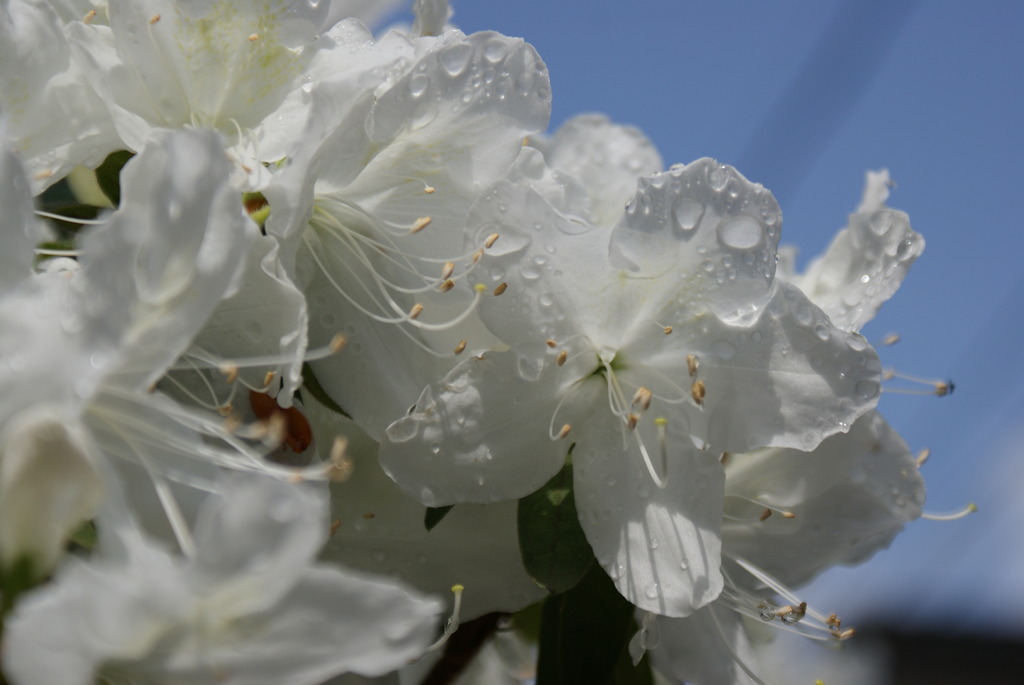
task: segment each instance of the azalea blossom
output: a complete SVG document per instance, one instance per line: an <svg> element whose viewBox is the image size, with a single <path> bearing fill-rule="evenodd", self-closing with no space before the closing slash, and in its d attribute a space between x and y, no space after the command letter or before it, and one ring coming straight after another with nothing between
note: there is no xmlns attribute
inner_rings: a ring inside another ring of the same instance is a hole
<svg viewBox="0 0 1024 685"><path fill-rule="evenodd" d="M660 615L685 616L715 598L720 591L719 540L723 475L717 457L768 445L810 449L872 407L879 394L879 360L863 337L838 330L797 289L774 281L775 252L781 215L769 192L709 159L644 178L620 223L610 233L562 216L532 189L500 182L478 203L470 220L481 232L503 235L490 251L489 278L503 294L483 300L481 318L512 349L467 360L423 393L412 412L389 427L381 451L382 465L401 487L429 506L518 498L535 490L560 469L571 443L579 517L598 558L627 599Z"/></svg>
<svg viewBox="0 0 1024 685"><path fill-rule="evenodd" d="M310 484L296 485L252 474L226 480L222 491L204 503L194 527L195 547L185 558L173 555L140 534L125 513L101 520L101 531L110 538L93 559L65 564L52 583L22 601L6 627L4 672L23 685L60 683L88 685L98 676L164 682L316 685L335 673L350 671L372 676L388 672L419 655L431 639L440 605L434 600L418 597L397 586L312 562L328 533L326 493Z"/></svg>

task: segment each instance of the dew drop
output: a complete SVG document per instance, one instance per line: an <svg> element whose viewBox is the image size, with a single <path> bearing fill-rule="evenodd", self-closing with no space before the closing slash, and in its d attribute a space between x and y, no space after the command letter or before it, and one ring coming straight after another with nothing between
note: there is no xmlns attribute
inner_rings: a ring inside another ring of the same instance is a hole
<svg viewBox="0 0 1024 685"><path fill-rule="evenodd" d="M435 442L431 444L431 452L436 455L440 453L440 447L439 443Z"/></svg>
<svg viewBox="0 0 1024 685"><path fill-rule="evenodd" d="M726 186L729 180L729 174L726 168L723 166L712 171L709 175L709 183L712 189L716 191L722 191Z"/></svg>
<svg viewBox="0 0 1024 685"><path fill-rule="evenodd" d="M724 220L718 227L719 240L727 247L742 250L747 250L758 246L763 241L763 230L759 221L748 215L740 215Z"/></svg>
<svg viewBox="0 0 1024 685"><path fill-rule="evenodd" d="M905 262L911 259L915 256L914 244L913 240L909 238L902 240L897 248L896 257L900 262Z"/></svg>
<svg viewBox="0 0 1024 685"><path fill-rule="evenodd" d="M657 550L660 545L659 540L655 537L651 537L648 541L648 545L651 550Z"/></svg>
<svg viewBox="0 0 1024 685"><path fill-rule="evenodd" d="M721 360L726 361L732 359L736 353L736 347L730 342L723 340L718 340L713 343L713 351Z"/></svg>
<svg viewBox="0 0 1024 685"><path fill-rule="evenodd" d="M863 400L869 400L878 396L880 389L879 382L872 380L861 380L856 383L855 388L855 392L858 397Z"/></svg>
<svg viewBox="0 0 1024 685"><path fill-rule="evenodd" d="M489 41L485 47L484 54L487 59L488 60L494 63L498 62L506 55L507 49L507 45L504 40L495 38Z"/></svg>
<svg viewBox="0 0 1024 685"><path fill-rule="evenodd" d="M682 231L687 232L692 231L698 224L704 213L705 209L703 204L690 198L681 198L675 205L673 209L673 216L677 225Z"/></svg>
<svg viewBox="0 0 1024 685"><path fill-rule="evenodd" d="M645 590L645 596L649 599L653 600L658 598L659 588L657 583L650 583Z"/></svg>
<svg viewBox="0 0 1024 685"><path fill-rule="evenodd" d="M465 69L469 61L472 54L472 47L466 43L456 43L440 54L439 59L442 67L450 76L455 77L462 73Z"/></svg>
<svg viewBox="0 0 1024 685"><path fill-rule="evenodd" d="M822 323L815 326L814 331L818 338L824 341L828 341L831 336L830 331L828 326Z"/></svg>

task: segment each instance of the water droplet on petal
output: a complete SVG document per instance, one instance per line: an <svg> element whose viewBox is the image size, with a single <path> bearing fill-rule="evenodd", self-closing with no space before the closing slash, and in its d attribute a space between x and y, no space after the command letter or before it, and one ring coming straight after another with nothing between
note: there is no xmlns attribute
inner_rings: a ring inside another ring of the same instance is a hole
<svg viewBox="0 0 1024 685"><path fill-rule="evenodd" d="M869 221L869 225L872 231L878 235L884 235L888 232L892 225L893 219L891 211L883 209L873 214Z"/></svg>
<svg viewBox="0 0 1024 685"><path fill-rule="evenodd" d="M704 213L705 209L703 204L691 198L682 198L678 200L673 209L673 216L677 225L682 231L687 232L692 231L698 224Z"/></svg>
<svg viewBox="0 0 1024 685"><path fill-rule="evenodd" d="M503 39L495 38L488 42L485 47L484 54L487 59L492 62L498 62L506 55L508 47L507 43Z"/></svg>
<svg viewBox="0 0 1024 685"><path fill-rule="evenodd" d="M758 246L763 241L763 229L759 221L748 215L740 215L724 220L718 227L719 240L727 247L740 250L747 250Z"/></svg>
<svg viewBox="0 0 1024 685"><path fill-rule="evenodd" d="M455 77L462 73L465 69L469 61L472 54L472 47L466 43L456 43L441 53L439 59L442 67L450 76Z"/></svg>
<svg viewBox="0 0 1024 685"><path fill-rule="evenodd" d="M732 359L736 353L736 347L730 342L723 340L718 340L713 343L713 351L721 360L726 361Z"/></svg>
<svg viewBox="0 0 1024 685"><path fill-rule="evenodd" d="M726 186L729 180L729 174L727 169L723 166L722 166L715 169L710 173L708 178L710 186L716 191L722 191Z"/></svg>
<svg viewBox="0 0 1024 685"><path fill-rule="evenodd" d="M855 388L855 392L858 397L863 400L869 400L875 398L879 394L880 386L878 382L873 380L861 380L856 383Z"/></svg>
<svg viewBox="0 0 1024 685"><path fill-rule="evenodd" d="M659 587L657 583L650 583L645 590L645 596L649 599L654 599L658 598L659 592Z"/></svg>

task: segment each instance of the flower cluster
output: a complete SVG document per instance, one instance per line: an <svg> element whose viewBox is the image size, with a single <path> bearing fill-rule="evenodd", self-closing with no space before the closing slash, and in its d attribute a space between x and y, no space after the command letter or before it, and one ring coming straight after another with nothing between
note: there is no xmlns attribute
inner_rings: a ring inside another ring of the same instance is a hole
<svg viewBox="0 0 1024 685"><path fill-rule="evenodd" d="M877 352L858 331L896 290L924 244L903 213L887 208L888 175L869 173L862 203L824 255L799 275L779 245L783 215L769 190L710 158L668 167L640 131L585 114L546 134L552 96L546 66L528 42L488 31L467 36L452 26L446 1L416 0L414 24L375 36L363 26L373 3L290 0L7 0L0 9L2 152L0 158L0 442L0 600L3 678L12 683L320 683L345 672L373 678L401 669L435 669L472 658L481 683L588 667L605 679L618 662L698 685L761 682L746 627L764 622L814 638L841 641L853 631L799 599L793 589L829 567L867 559L920 514L925 490L913 455L875 409L884 379ZM564 638L596 609L609 629ZM486 627L459 641L459 624L478 619Z"/></svg>

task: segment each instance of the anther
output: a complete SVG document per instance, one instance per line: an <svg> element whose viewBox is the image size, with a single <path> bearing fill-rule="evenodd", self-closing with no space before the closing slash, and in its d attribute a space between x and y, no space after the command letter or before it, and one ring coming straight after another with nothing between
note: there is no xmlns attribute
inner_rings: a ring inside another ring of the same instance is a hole
<svg viewBox="0 0 1024 685"><path fill-rule="evenodd" d="M571 428L571 424L566 423L562 427L555 439L562 439L566 437L570 432Z"/></svg>
<svg viewBox="0 0 1024 685"><path fill-rule="evenodd" d="M83 24L87 24L91 23L96 16L98 12L94 9L90 9L85 15L82 20Z"/></svg>
<svg viewBox="0 0 1024 685"><path fill-rule="evenodd" d="M258 33L253 33L248 36L248 40L251 42L255 42L259 40L260 36Z"/></svg>
<svg viewBox="0 0 1024 685"><path fill-rule="evenodd" d="M793 519L797 516L794 512L781 510L779 512L783 518L788 519Z"/></svg>
<svg viewBox="0 0 1024 685"><path fill-rule="evenodd" d="M924 464L930 456L930 448L923 448L918 454L915 459L916 464L919 469Z"/></svg>
<svg viewBox="0 0 1024 685"><path fill-rule="evenodd" d="M343 334L339 333L332 337L329 348L332 353L337 353L343 350L347 344L347 337Z"/></svg>
<svg viewBox="0 0 1024 685"><path fill-rule="evenodd" d="M696 356L692 354L688 354L686 358L688 370L690 377L694 377L698 370L699 362Z"/></svg>
<svg viewBox="0 0 1024 685"><path fill-rule="evenodd" d="M420 217L415 220L410 228L410 233L414 234L419 232L431 223L432 219L431 217Z"/></svg>
<svg viewBox="0 0 1024 685"><path fill-rule="evenodd" d="M636 391L632 400L632 406L640 405L641 409L646 411L650 407L653 395L649 389L641 386Z"/></svg>
<svg viewBox="0 0 1024 685"><path fill-rule="evenodd" d="M856 634L855 630L851 628L841 632L836 630L830 631L830 634L835 638L842 641L848 639L852 637Z"/></svg>
<svg viewBox="0 0 1024 685"><path fill-rule="evenodd" d="M347 480L351 475L353 468L353 464L347 453L347 439L343 436L337 436L332 445L330 455L330 465L327 475L328 479L334 482L341 482Z"/></svg>
<svg viewBox="0 0 1024 685"><path fill-rule="evenodd" d="M493 233L486 239L484 244L487 249L491 248L496 241L500 238L498 233Z"/></svg>
<svg viewBox="0 0 1024 685"><path fill-rule="evenodd" d="M161 18L161 14L155 14L150 18L148 23L152 26L159 22Z"/></svg>
<svg viewBox="0 0 1024 685"><path fill-rule="evenodd" d="M220 367L219 370L225 377L226 382L230 384L235 382L238 376L239 370L237 366L233 364L225 364Z"/></svg>
<svg viewBox="0 0 1024 685"><path fill-rule="evenodd" d="M467 345L467 340L463 339L459 341L459 342L453 350L455 355L461 354L465 349Z"/></svg>
<svg viewBox="0 0 1024 685"><path fill-rule="evenodd" d="M422 313L424 308L422 304L416 302L410 310L408 315L410 319L414 320L418 318Z"/></svg>
<svg viewBox="0 0 1024 685"><path fill-rule="evenodd" d="M768 519L773 513L771 509L765 508L762 512L759 517L759 521L762 522Z"/></svg>
<svg viewBox="0 0 1024 685"><path fill-rule="evenodd" d="M475 292L480 294L484 293L487 289L486 285L482 283L477 283L479 284L474 285L474 290Z"/></svg>
<svg viewBox="0 0 1024 685"><path fill-rule="evenodd" d="M276 376L275 372L271 370L266 373L263 380L263 387L269 387Z"/></svg>
<svg viewBox="0 0 1024 685"><path fill-rule="evenodd" d="M375 519L376 515L372 512L366 512L362 514L362 518L366 520L370 520Z"/></svg>
<svg viewBox="0 0 1024 685"><path fill-rule="evenodd" d="M455 265L453 262L449 261L444 264L441 273L441 279L445 280L449 279L454 271Z"/></svg>
<svg viewBox="0 0 1024 685"><path fill-rule="evenodd" d="M219 407L217 412L226 417L230 416L233 412L233 405L229 402L227 402Z"/></svg>
<svg viewBox="0 0 1024 685"><path fill-rule="evenodd" d="M691 387L691 397L697 405L702 405L706 394L705 385L702 380L696 380Z"/></svg>
<svg viewBox="0 0 1024 685"><path fill-rule="evenodd" d="M434 193L436 189L431 186L428 185L424 186L424 192L427 194L432 194Z"/></svg>
<svg viewBox="0 0 1024 685"><path fill-rule="evenodd" d="M838 630L841 626L841 620L835 613L831 613L827 618L826 623L827 627L834 630Z"/></svg>
<svg viewBox="0 0 1024 685"><path fill-rule="evenodd" d="M629 430L634 430L636 427L640 418L639 414L633 413L629 413L626 418L626 423Z"/></svg>
<svg viewBox="0 0 1024 685"><path fill-rule="evenodd" d="M340 519L335 519L330 526L329 537L333 538L341 527L342 523Z"/></svg>
<svg viewBox="0 0 1024 685"><path fill-rule="evenodd" d="M568 351L564 349L561 350L556 359L556 362L559 367L563 366L565 364L568 357Z"/></svg>
<svg viewBox="0 0 1024 685"><path fill-rule="evenodd" d="M33 176L34 180L44 180L48 178L53 175L53 170L45 169L40 171Z"/></svg>
<svg viewBox="0 0 1024 685"><path fill-rule="evenodd" d="M555 340L548 338L545 342L545 343L549 348L553 348L557 346L557 342Z"/></svg>
<svg viewBox="0 0 1024 685"><path fill-rule="evenodd" d="M447 279L437 288L441 292L447 292L454 288L455 283L452 279Z"/></svg>
<svg viewBox="0 0 1024 685"><path fill-rule="evenodd" d="M461 600L462 594L464 590L464 586L460 584L452 585L451 591L454 595L454 603L451 616L446 621L443 633L439 639L433 644L428 647L426 651L433 651L443 646L449 638L458 628L460 624Z"/></svg>
<svg viewBox="0 0 1024 685"><path fill-rule="evenodd" d="M899 334L894 332L887 335L883 339L881 343L884 346L890 346L895 344L899 342L901 338Z"/></svg>
<svg viewBox="0 0 1024 685"><path fill-rule="evenodd" d="M480 260L484 253L482 248L474 252L472 256L472 263L475 264Z"/></svg>
<svg viewBox="0 0 1024 685"><path fill-rule="evenodd" d="M663 333L666 335L670 335L673 331L673 327L671 326L665 326L663 329Z"/></svg>
<svg viewBox="0 0 1024 685"><path fill-rule="evenodd" d="M505 292L508 286L507 282L503 282L496 286L493 291L493 295L499 296Z"/></svg>

